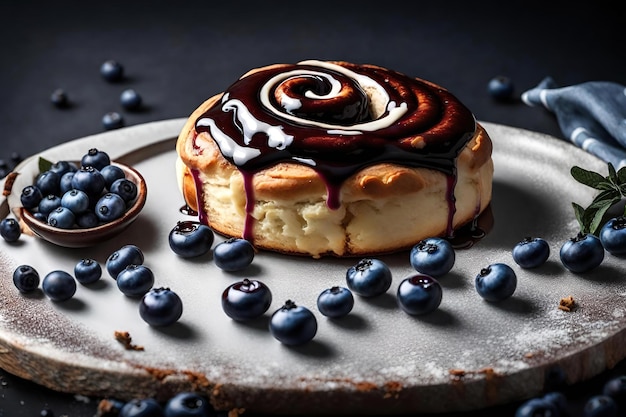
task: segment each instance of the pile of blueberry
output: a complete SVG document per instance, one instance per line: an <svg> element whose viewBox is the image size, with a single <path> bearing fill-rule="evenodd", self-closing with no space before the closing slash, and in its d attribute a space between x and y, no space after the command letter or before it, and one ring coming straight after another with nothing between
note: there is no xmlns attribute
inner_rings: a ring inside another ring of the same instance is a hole
<svg viewBox="0 0 626 417"><path fill-rule="evenodd" d="M37 176L34 183L23 188L20 197L21 204L39 220L52 226L64 229L79 228L90 228L113 221L123 216L127 209L135 201L138 191L137 185L131 180L125 177L125 173L119 166L112 164L107 152L93 148L81 157L80 168L73 162L64 160L53 163Z"/></svg>
<svg viewBox="0 0 626 417"><path fill-rule="evenodd" d="M182 392L168 399L164 404L160 403L153 398L148 398L134 399L127 402L120 401L113 399L101 400L99 408L99 417L216 417L222 414L216 412L205 396L192 392Z"/></svg>
<svg viewBox="0 0 626 417"><path fill-rule="evenodd" d="M100 75L107 81L111 83L117 83L125 79L124 72L124 68L117 60L108 60L103 62L100 68ZM131 87L122 91L120 95L120 104L125 110L134 111L141 109L143 102L141 95ZM58 88L51 93L50 100L52 104L58 108L63 109L70 108L72 103L66 91L62 88ZM116 111L112 111L105 114L102 118L102 123L105 130L117 129L124 125L124 120L121 114Z"/></svg>
<svg viewBox="0 0 626 417"><path fill-rule="evenodd" d="M135 298L141 298L139 305L139 315L147 323L152 326L168 326L178 321L182 314L183 308L182 300L175 292L168 288L154 287L155 279L154 274L150 268L144 264L144 255L140 248L135 245L129 244L123 246L109 255L106 261L105 268L108 273L116 282L117 286L121 293L128 297ZM77 288L77 282L83 285L90 285L101 279L103 271L102 267L96 260L88 258L77 261L72 274L63 270L55 270L46 274L42 281L37 270L29 265L20 265L13 271L13 283L20 292L25 294L34 292L39 288L40 282L43 293L51 300L55 302L63 302L69 300L75 295Z"/></svg>

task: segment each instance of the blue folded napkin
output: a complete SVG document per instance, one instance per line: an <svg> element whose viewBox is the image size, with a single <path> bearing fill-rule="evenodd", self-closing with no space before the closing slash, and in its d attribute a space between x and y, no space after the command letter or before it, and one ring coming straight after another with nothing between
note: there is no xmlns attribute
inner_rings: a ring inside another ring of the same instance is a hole
<svg viewBox="0 0 626 417"><path fill-rule="evenodd" d="M604 81L593 81L566 87L559 87L551 77L546 77L534 88L524 92L521 97L522 101L530 106L542 106L554 113L564 136L579 147L605 161L613 164L616 169L626 166L626 87L616 83Z"/></svg>

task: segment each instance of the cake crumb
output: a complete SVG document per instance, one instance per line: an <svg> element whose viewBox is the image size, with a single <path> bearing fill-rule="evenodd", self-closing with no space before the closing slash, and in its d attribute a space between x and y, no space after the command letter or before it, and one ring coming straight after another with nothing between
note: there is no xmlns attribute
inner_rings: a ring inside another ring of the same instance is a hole
<svg viewBox="0 0 626 417"><path fill-rule="evenodd" d="M126 350L145 351L143 346L136 345L132 343L132 339L128 331L115 331L114 336L117 341L123 345Z"/></svg>
<svg viewBox="0 0 626 417"><path fill-rule="evenodd" d="M576 306L576 303L573 297L570 294L570 296L563 298L560 300L558 308L563 311L569 312L573 311Z"/></svg>
<svg viewBox="0 0 626 417"><path fill-rule="evenodd" d="M18 175L18 173L13 171L6 176L5 181L3 192L2 196L6 197L10 195L13 187L13 185Z"/></svg>
<svg viewBox="0 0 626 417"><path fill-rule="evenodd" d="M245 411L245 409L243 408L236 408L228 411L228 417L238 417L242 415Z"/></svg>

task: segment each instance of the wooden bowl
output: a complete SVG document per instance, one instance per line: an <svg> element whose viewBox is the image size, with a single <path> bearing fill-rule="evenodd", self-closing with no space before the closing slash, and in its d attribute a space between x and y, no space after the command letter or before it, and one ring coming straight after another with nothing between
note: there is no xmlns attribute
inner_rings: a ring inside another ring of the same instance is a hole
<svg viewBox="0 0 626 417"><path fill-rule="evenodd" d="M120 233L128 227L137 217L145 205L147 194L147 188L145 180L139 172L130 166L115 162L111 162L112 165L116 165L124 171L126 178L134 182L137 186L137 197L120 218L91 228L80 228L64 229L52 226L36 218L33 214L23 207L19 207L19 216L27 227L31 230L33 234L56 245L73 248L93 246L106 240Z"/></svg>

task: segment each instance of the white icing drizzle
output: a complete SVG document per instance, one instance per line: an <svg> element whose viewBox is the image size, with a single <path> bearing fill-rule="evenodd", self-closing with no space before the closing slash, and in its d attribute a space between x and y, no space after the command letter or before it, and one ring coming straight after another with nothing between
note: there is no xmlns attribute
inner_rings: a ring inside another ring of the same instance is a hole
<svg viewBox="0 0 626 417"><path fill-rule="evenodd" d="M244 165L248 161L257 157L261 154L261 150L249 147L243 147L239 145L229 136L223 133L216 125L213 119L207 118L202 118L196 123L200 126L205 126L209 127L210 133L211 135L218 145L222 154L233 159L233 162L238 166Z"/></svg>

